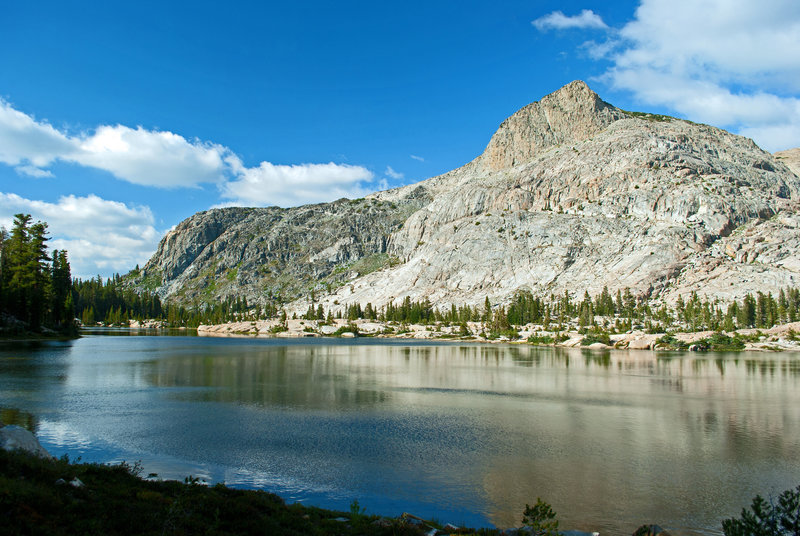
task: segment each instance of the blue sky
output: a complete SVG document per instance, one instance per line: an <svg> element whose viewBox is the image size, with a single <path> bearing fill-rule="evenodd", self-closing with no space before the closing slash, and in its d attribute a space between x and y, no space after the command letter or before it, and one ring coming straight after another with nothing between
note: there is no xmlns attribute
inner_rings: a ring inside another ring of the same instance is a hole
<svg viewBox="0 0 800 536"><path fill-rule="evenodd" d="M6 1L0 17L0 222L8 228L14 213L28 212L50 224L52 247L67 248L75 275L123 273L148 259L163 233L193 213L221 205L286 206L351 197L428 178L460 166L480 154L496 127L512 112L575 79L583 79L606 100L622 108L665 113L719 126L749 136L770 152L800 145L800 4L794 0L705 0L438 2L174 2L38 2Z"/></svg>

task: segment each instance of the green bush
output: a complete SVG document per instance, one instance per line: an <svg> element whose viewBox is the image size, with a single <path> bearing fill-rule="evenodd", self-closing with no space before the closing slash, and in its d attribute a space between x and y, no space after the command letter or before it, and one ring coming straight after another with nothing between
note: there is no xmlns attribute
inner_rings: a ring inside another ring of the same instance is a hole
<svg viewBox="0 0 800 536"><path fill-rule="evenodd" d="M674 335L668 333L661 337L656 340L657 345L666 347L668 349L680 350L684 350L688 348L688 344L683 341L678 340Z"/></svg>
<svg viewBox="0 0 800 536"><path fill-rule="evenodd" d="M494 340L500 337L505 337L511 340L519 338L519 332L512 328L506 328L508 329L491 330L486 339Z"/></svg>
<svg viewBox="0 0 800 536"><path fill-rule="evenodd" d="M800 485L796 489L784 491L775 501L771 498L768 502L759 495L753 499L750 510L743 509L740 518L725 519L722 523L723 531L726 536L777 536L800 535Z"/></svg>
<svg viewBox="0 0 800 536"><path fill-rule="evenodd" d="M342 326L333 333L334 336L340 336L346 332L352 333L359 336L359 331L357 325L353 324L348 324L344 326Z"/></svg>
<svg viewBox="0 0 800 536"><path fill-rule="evenodd" d="M732 337L723 333L717 332L706 338L702 342L709 350L720 351L743 350L746 344L737 336Z"/></svg>
<svg viewBox="0 0 800 536"><path fill-rule="evenodd" d="M547 335L532 335L527 338L528 343L532 344L547 345L554 343L554 337Z"/></svg>
<svg viewBox="0 0 800 536"><path fill-rule="evenodd" d="M550 505L538 498L536 504L532 507L527 504L524 511L522 521L523 525L529 529L529 533L533 536L559 536L558 525L555 513Z"/></svg>
<svg viewBox="0 0 800 536"><path fill-rule="evenodd" d="M583 346L587 346L599 342L610 346L611 342L610 338L608 334L604 332L588 332L584 337L580 344Z"/></svg>

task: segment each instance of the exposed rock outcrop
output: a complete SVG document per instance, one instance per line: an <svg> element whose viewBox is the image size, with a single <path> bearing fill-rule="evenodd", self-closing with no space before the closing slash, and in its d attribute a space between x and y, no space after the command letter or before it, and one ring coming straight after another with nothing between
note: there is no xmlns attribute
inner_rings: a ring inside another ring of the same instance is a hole
<svg viewBox="0 0 800 536"><path fill-rule="evenodd" d="M372 194L366 199L286 209L223 209L195 215L164 237L157 253L134 280L142 289L149 287L186 302L237 295L252 301L300 298L291 305L295 311L306 310L311 288L326 310L356 302L378 306L410 296L414 300L429 299L439 307L465 303L480 304L488 295L494 303L506 301L520 288L539 294L581 293L629 288L638 294L670 301L689 291L727 299L760 290L776 292L779 287L800 285L800 240L798 236L800 189L796 154L791 151L772 156L747 139L715 128L663 116L626 112L607 103L578 80L520 110L502 123L481 155L461 168L410 186Z"/></svg>
<svg viewBox="0 0 800 536"><path fill-rule="evenodd" d="M4 426L0 425L0 447L6 451L21 450L46 458L51 458L50 454L41 445L34 434L22 427L14 425L8 425Z"/></svg>
<svg viewBox="0 0 800 536"><path fill-rule="evenodd" d="M410 195L397 203L363 199L355 200L343 199L330 203L290 208L227 208L201 212L185 220L161 240L157 251L141 271L128 274L127 283L135 288L156 291L162 298L169 297L188 304L233 297L245 297L249 303L284 302L307 294L313 289L336 288L344 282L395 262L387 252L390 233L399 228L407 217L427 199Z"/></svg>

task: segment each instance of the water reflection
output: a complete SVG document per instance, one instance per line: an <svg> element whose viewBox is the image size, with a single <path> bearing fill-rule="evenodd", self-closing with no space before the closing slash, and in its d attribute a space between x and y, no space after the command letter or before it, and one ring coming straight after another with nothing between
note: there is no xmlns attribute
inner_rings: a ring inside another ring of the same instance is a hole
<svg viewBox="0 0 800 536"><path fill-rule="evenodd" d="M20 426L30 431L36 431L37 420L35 416L29 412L23 411L17 408L0 407L0 422L4 425L13 425Z"/></svg>
<svg viewBox="0 0 800 536"><path fill-rule="evenodd" d="M555 349L522 346L441 345L310 342L153 337L91 337L47 361L35 350L17 355L26 365L15 365L0 351L0 380L10 387L0 398L0 404L47 416L38 425L56 445L82 447L108 441L116 456L147 460L161 474L177 466L243 486L265 485L295 500L306 500L345 509L355 497L371 511L392 514L407 510L455 522L518 526L524 505L541 496L553 505L565 527L627 534L644 522L657 522L681 534L719 532L721 519L734 515L757 493L766 494L795 486L800 479L800 360L788 354L664 354Z"/></svg>

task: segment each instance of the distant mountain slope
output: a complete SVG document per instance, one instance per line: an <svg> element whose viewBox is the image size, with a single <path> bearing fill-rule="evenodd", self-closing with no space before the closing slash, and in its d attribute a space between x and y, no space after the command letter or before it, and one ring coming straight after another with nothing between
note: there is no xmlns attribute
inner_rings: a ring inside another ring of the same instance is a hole
<svg viewBox="0 0 800 536"><path fill-rule="evenodd" d="M800 176L800 148L796 148L774 153L774 155L778 160L786 165L795 175Z"/></svg>
<svg viewBox="0 0 800 536"><path fill-rule="evenodd" d="M463 303L480 304L488 296L494 303L506 301L520 288L537 294L599 292L607 285L611 291L628 287L638 294L672 300L689 290L726 299L759 290L776 292L779 287L800 284L800 244L797 237L800 178L789 169L797 159L773 157L748 139L715 128L662 116L625 112L603 101L584 82L576 81L524 108L503 122L482 154L464 167L414 185L378 193L358 202L345 201L290 209L224 209L194 215L169 234L136 280L184 301L243 294L249 301L306 296L316 282L315 299L328 309L356 302L377 306L409 296L414 300L427 298L440 307ZM291 306L303 311L309 303L301 298Z"/></svg>
<svg viewBox="0 0 800 536"><path fill-rule="evenodd" d="M282 303L308 294L315 288L321 291L331 287L335 288L355 277L390 265L394 261L387 253L388 238L421 203L428 200L409 197L395 203L361 199L290 208L226 208L201 212L183 221L162 239L155 254L139 272L133 272L126 277L126 283L136 289L157 291L162 298L172 298L187 306L232 297L246 298L249 303Z"/></svg>

